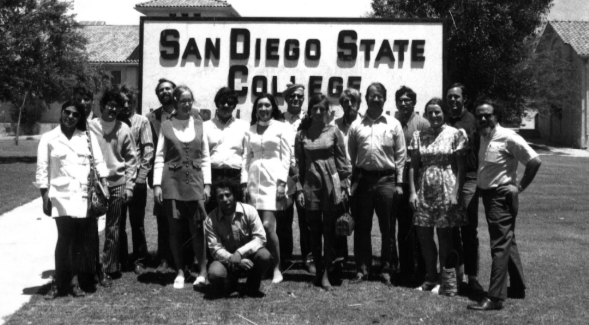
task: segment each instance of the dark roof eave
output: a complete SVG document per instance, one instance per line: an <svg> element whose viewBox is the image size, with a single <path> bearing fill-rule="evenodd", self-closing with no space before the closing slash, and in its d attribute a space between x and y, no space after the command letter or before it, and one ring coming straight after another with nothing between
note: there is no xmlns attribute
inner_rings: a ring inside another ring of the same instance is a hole
<svg viewBox="0 0 589 325"><path fill-rule="evenodd" d="M127 65L133 65L131 66L139 65L139 61L96 61L90 60L89 63L94 64L108 64Z"/></svg>

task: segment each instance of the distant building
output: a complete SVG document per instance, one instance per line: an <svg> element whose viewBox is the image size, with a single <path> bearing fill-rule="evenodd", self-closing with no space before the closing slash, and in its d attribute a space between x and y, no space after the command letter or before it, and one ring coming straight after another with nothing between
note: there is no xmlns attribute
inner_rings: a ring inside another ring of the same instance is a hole
<svg viewBox="0 0 589 325"><path fill-rule="evenodd" d="M152 0L135 5L135 9L141 13L149 17L240 17L240 15L227 1L221 0Z"/></svg>
<svg viewBox="0 0 589 325"><path fill-rule="evenodd" d="M562 59L571 61L574 71L574 77L580 86L580 90L574 106L565 108L561 114L539 114L537 128L542 138L556 144L578 148L587 149L589 141L589 114L588 110L589 94L589 21L549 21L538 44L537 51L557 51Z"/></svg>

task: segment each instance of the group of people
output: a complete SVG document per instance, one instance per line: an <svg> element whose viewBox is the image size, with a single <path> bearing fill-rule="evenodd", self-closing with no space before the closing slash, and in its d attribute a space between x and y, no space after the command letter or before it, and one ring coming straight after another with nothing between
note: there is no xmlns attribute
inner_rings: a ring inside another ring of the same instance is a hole
<svg viewBox="0 0 589 325"><path fill-rule="evenodd" d="M305 85L291 84L282 94L288 107L282 113L273 95L265 93L254 99L250 124L233 116L239 100L233 89L221 88L214 97L215 117L205 122L194 105L192 89L161 78L154 89L162 106L143 116L136 114L137 93L121 85L106 90L100 99L101 117L92 117L93 93L83 87L74 88L72 101L64 103L59 127L43 135L39 147L36 185L40 188L45 214L55 217L58 230L55 281L45 298L52 299L60 295L84 296L87 283L110 286L130 267L138 274L145 272L148 255L144 225L148 183L153 189L158 238L158 272L172 266L177 274L172 287L183 289L196 259L198 267L193 287L209 285L219 292L234 292L242 275L248 278L242 293L251 296L263 296L259 286L266 275L279 284L293 253L293 219L296 206L300 235L300 249L304 267L315 276L315 285L331 291L333 279L339 277L348 257L347 237L335 234L339 216L351 211L354 222L354 256L356 271L349 283L361 283L374 274L388 287L404 282L422 284L416 289L454 296L467 276L467 291L483 294L479 279L478 200L482 197L489 228L493 263L488 294L469 308L477 310L500 309L506 297L524 297L526 287L514 233L519 194L531 183L541 164L539 157L518 134L501 126L503 107L495 101L481 96L473 105L474 115L467 110L466 87L455 83L446 91L446 100L434 97L426 103L423 117L415 112L416 93L406 85L395 91L396 117L383 113L388 91L381 83L369 84L364 97L367 107L364 117L358 112L363 98L357 89L345 89L338 100L345 114L334 121L332 102L323 94L312 94L305 111ZM104 249L100 259L96 216L89 214L88 188L97 181L108 191ZM381 263L376 272L372 267L372 220L376 212L381 234ZM128 256L125 226L128 209L132 233L133 259ZM516 171L519 162L526 166L524 176L518 184Z"/></svg>

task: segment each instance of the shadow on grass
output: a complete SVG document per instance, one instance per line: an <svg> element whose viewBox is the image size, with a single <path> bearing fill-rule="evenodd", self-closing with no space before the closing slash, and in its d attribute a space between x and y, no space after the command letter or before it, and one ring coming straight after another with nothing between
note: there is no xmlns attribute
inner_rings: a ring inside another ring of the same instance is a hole
<svg viewBox="0 0 589 325"><path fill-rule="evenodd" d="M140 283L149 284L157 284L163 286L167 286L173 284L176 274L171 272L163 273L151 272L147 272L138 276L137 279Z"/></svg>
<svg viewBox="0 0 589 325"><path fill-rule="evenodd" d="M23 289L22 294L25 295L29 295L33 296L34 295L38 295L42 296L46 294L50 290L51 286L51 282L41 286L28 287Z"/></svg>
<svg viewBox="0 0 589 325"><path fill-rule="evenodd" d="M9 156L7 157L0 157L0 164L22 163L32 164L36 164L37 162L37 157L14 156Z"/></svg>

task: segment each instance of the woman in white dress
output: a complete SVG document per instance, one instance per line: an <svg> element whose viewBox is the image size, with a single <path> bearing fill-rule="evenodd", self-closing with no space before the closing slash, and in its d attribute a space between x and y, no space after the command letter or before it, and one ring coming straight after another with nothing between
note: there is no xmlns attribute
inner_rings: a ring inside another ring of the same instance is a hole
<svg viewBox="0 0 589 325"><path fill-rule="evenodd" d="M76 298L86 295L80 288L79 278L92 279L96 271L96 262L98 251L98 231L95 216L89 215L88 202L88 182L91 169L89 142L84 109L75 107L67 101L62 107L60 122L60 126L42 136L38 148L36 178L35 185L39 188L43 202L43 210L46 215L54 218L57 226L58 236L55 252L55 280L49 292L45 295L45 299L53 299L61 295L69 294ZM108 192L105 178L108 173L97 139L91 135L92 148L97 171L104 188Z"/></svg>
<svg viewBox="0 0 589 325"><path fill-rule="evenodd" d="M245 199L249 195L248 203L252 205L257 209L262 220L267 237L267 247L274 259L273 283L280 283L284 279L279 269L280 262L279 243L276 231L276 212L285 208L285 204L287 189L287 179L292 153L289 141L291 137L290 128L278 120L280 113L278 106L273 96L269 94L262 94L255 100L252 111L251 126L245 137L244 154L241 181Z"/></svg>

